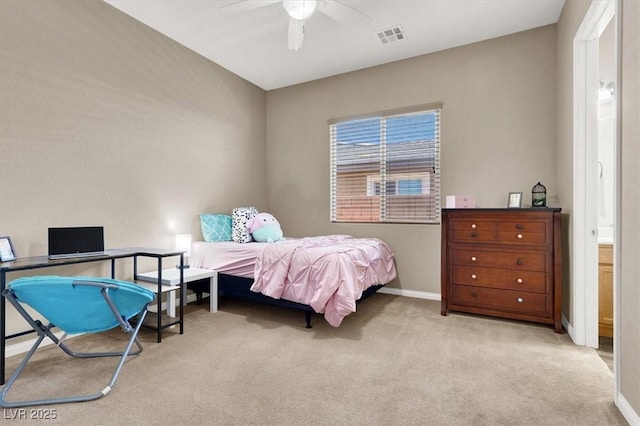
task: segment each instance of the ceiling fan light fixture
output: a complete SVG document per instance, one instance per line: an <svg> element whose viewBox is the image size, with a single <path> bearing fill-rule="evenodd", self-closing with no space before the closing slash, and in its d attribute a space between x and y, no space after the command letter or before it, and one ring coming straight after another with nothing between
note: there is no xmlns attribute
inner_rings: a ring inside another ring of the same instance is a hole
<svg viewBox="0 0 640 426"><path fill-rule="evenodd" d="M317 0L283 0L283 6L291 18L299 20L306 20L313 14L317 7Z"/></svg>

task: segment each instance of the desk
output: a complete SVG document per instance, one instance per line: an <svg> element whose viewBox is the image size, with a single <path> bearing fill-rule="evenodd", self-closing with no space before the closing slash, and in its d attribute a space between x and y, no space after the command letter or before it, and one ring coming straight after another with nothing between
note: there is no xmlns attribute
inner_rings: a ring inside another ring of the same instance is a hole
<svg viewBox="0 0 640 426"><path fill-rule="evenodd" d="M53 260L45 256L22 258L7 262L0 263L0 295L7 287L7 273L85 263L111 261L111 278L115 278L115 268L116 260L120 259L133 258L133 281L138 276L137 261L138 257L157 258L157 270L162 271L162 262L165 257L180 256L180 265L184 265L184 252L180 251L138 247L129 248L109 249L106 255ZM0 296L0 385L5 384L5 364L6 340L34 332L32 329L6 336L6 311L5 298ZM180 274L181 303L179 316L179 320L163 325L161 315L157 315L157 323L153 328L157 330L157 342L161 343L162 329L180 323L180 334L184 333L183 308L183 302L186 298L186 287L184 283L182 274ZM160 272L157 278L157 293L161 294L162 284L162 277ZM158 296L158 304L160 312L162 307L162 299Z"/></svg>

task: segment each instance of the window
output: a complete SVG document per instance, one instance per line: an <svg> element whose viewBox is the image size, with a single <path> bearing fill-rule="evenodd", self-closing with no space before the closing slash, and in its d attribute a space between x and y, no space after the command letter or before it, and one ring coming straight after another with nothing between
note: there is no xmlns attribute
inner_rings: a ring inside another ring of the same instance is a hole
<svg viewBox="0 0 640 426"><path fill-rule="evenodd" d="M439 161L440 139L440 117L441 103L387 112L365 117L334 120L330 121L331 171L331 222L387 222L410 223L438 223L440 216L440 178Z"/></svg>

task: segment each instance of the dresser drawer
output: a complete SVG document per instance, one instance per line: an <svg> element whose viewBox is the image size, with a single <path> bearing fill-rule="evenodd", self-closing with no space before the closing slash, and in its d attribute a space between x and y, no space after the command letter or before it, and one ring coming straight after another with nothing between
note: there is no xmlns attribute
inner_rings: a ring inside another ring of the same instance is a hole
<svg viewBox="0 0 640 426"><path fill-rule="evenodd" d="M452 241L461 242L475 241L480 242L496 242L496 231L482 231L454 230L452 234Z"/></svg>
<svg viewBox="0 0 640 426"><path fill-rule="evenodd" d="M523 271L504 269L475 267L461 266L456 265L452 267L452 283L457 284L485 287L503 289L518 290L542 293L546 292L546 272Z"/></svg>
<svg viewBox="0 0 640 426"><path fill-rule="evenodd" d="M496 232L496 220L483 220L461 219L452 219L450 224L451 228L455 231L476 231L487 232L485 231Z"/></svg>
<svg viewBox="0 0 640 426"><path fill-rule="evenodd" d="M510 231L504 232L496 232L496 241L503 243L516 243L524 245L528 244L531 245L535 244L538 245L547 243L547 235L543 233L526 232Z"/></svg>
<svg viewBox="0 0 640 426"><path fill-rule="evenodd" d="M491 242L496 240L496 222L494 221L455 220L452 220L451 225L451 229L452 233L451 238L454 241L474 241Z"/></svg>
<svg viewBox="0 0 640 426"><path fill-rule="evenodd" d="M527 244L545 244L548 242L546 229L547 227L547 223L542 221L502 221L497 223L496 241L503 242Z"/></svg>
<svg viewBox="0 0 640 426"><path fill-rule="evenodd" d="M544 294L486 288L467 286L451 285L451 302L454 304L513 312L515 313L536 315L541 316L548 316L551 314L546 310L548 296Z"/></svg>
<svg viewBox="0 0 640 426"><path fill-rule="evenodd" d="M474 266L506 268L512 269L536 271L546 271L546 255L543 253L524 253L501 251L491 251L459 249L452 249L451 254L451 264Z"/></svg>
<svg viewBox="0 0 640 426"><path fill-rule="evenodd" d="M497 232L510 232L512 231L530 233L546 233L546 222L542 221L515 221L511 220L509 221L499 221L497 224Z"/></svg>

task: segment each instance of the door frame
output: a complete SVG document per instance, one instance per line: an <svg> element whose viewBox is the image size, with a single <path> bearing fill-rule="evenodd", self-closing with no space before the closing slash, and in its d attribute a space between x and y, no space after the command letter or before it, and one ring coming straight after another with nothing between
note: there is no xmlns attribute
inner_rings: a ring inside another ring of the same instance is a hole
<svg viewBox="0 0 640 426"><path fill-rule="evenodd" d="M616 0L592 2L574 38L573 49L573 176L572 237L572 285L573 339L576 344L597 348L599 344L598 332L598 234L597 197L592 196L593 188L597 188L597 93L599 85L598 39L616 13ZM616 292L616 281L614 276L614 296ZM614 239L617 226L614 222ZM617 199L614 203L614 210L617 205Z"/></svg>

